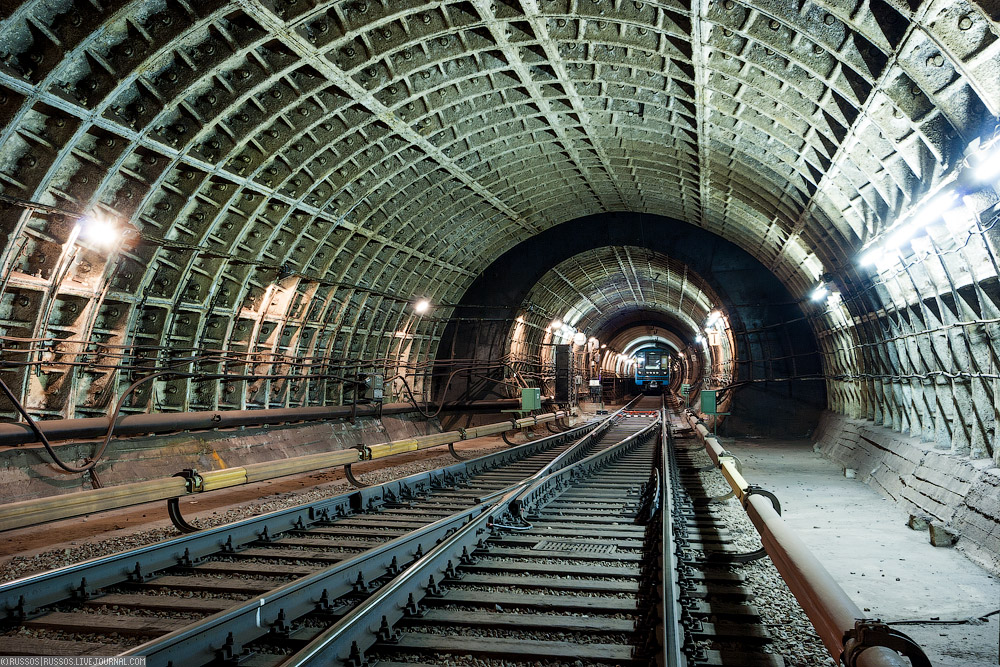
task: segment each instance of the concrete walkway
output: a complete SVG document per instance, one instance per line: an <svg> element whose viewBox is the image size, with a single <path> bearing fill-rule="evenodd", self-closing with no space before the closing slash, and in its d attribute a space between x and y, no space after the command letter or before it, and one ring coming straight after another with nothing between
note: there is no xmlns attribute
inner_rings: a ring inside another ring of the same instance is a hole
<svg viewBox="0 0 1000 667"><path fill-rule="evenodd" d="M1000 581L964 557L959 549L931 547L926 531L912 531L906 526L908 513L857 479L847 479L839 466L813 451L811 441L735 440L726 438L723 444L743 462L743 473L749 481L775 493L781 502L783 517L864 612L886 621L917 619L958 619L985 614L1000 608ZM1000 615L994 615L986 625L901 625L897 627L923 646L934 667L996 667L1000 662L997 643L1000 636Z"/></svg>

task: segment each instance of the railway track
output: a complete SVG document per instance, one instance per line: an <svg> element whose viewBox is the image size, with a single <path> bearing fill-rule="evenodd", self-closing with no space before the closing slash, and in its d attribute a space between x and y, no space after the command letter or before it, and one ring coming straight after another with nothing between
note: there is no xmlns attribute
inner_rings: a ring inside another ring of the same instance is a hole
<svg viewBox="0 0 1000 667"><path fill-rule="evenodd" d="M303 506L8 583L0 586L6 633L0 637L0 653L8 655L104 655L121 653L200 624L207 618L246 607L247 601L270 597L277 590L323 584L322 590L304 606L278 608L268 631L280 634L301 616L311 614L327 621L348 609L382 581L433 546L440 534L480 513L486 502L543 470L556 469L591 454L622 434L620 415L599 425L592 424L489 456ZM227 631L219 642L217 630L202 637L211 660L241 655L244 651ZM343 595L330 572L350 570L349 586ZM174 664L196 664L186 658ZM254 626L260 625L256 608ZM301 591L294 598L309 597Z"/></svg>
<svg viewBox="0 0 1000 667"><path fill-rule="evenodd" d="M544 468L596 427L588 425L488 456L310 504L112 556L0 585L0 610L6 613L7 634L0 636L0 653L11 655L104 655L122 652L153 637L164 635L297 579L307 577L478 503L480 498L500 491Z"/></svg>
<svg viewBox="0 0 1000 667"><path fill-rule="evenodd" d="M599 474L580 479L548 501L528 507L523 525L494 525L493 534L443 581L443 594L424 598L422 611L398 624L399 635L376 644L369 653L385 667L446 662L453 665L467 656L499 660L508 665L570 660L593 664L648 664L640 584L646 527L640 522L644 491L657 443L653 437L606 465ZM648 418L630 417L621 427L649 426Z"/></svg>
<svg viewBox="0 0 1000 667"><path fill-rule="evenodd" d="M643 397L606 420L501 453L323 501L0 586L10 628L0 640L0 654L146 656L148 666L249 665L253 667L451 665L632 665L780 667L785 664L756 608L739 566L764 552L738 553L705 488L689 425L658 397Z"/></svg>
<svg viewBox="0 0 1000 667"><path fill-rule="evenodd" d="M271 656L282 667L333 664L397 667L447 664L534 665L740 665L750 667L777 667L785 664L781 656L761 650L770 640L735 564L741 556L731 552L725 528L712 516L707 497L696 488L696 478L679 466L672 445L672 430L681 428L680 416L660 406L659 398L646 397L632 404L620 428L635 428L658 421L641 432L650 436L623 443L506 496L490 514L464 527L434 551L288 659Z"/></svg>
<svg viewBox="0 0 1000 667"><path fill-rule="evenodd" d="M687 665L741 665L747 667L781 667L785 665L780 646L773 646L773 652L765 652L764 648L774 643L758 610L753 604L754 594L739 571L739 564L767 556L763 551L741 552L736 549L726 526L713 510L713 505L725 500L728 496L714 496L704 489L701 473L707 471L695 454L703 450L691 441L690 428L676 409L670 411L670 446L665 450L663 467L668 473L670 502L663 516L669 515L670 534L663 539L671 545L675 584L674 605L679 623L674 639Z"/></svg>
<svg viewBox="0 0 1000 667"><path fill-rule="evenodd" d="M587 458L514 490L324 632L291 657L275 665L377 664L384 665L469 664L473 660L493 660L502 665L569 664L648 664L656 650L649 637L649 615L655 607L656 551L647 548L648 520L657 508L651 476L660 430L660 412L635 403Z"/></svg>

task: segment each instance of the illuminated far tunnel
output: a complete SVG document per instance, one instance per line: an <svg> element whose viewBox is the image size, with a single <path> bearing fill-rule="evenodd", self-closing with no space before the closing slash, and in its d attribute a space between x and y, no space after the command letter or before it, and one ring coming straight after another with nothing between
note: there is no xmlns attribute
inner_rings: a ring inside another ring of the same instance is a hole
<svg viewBox="0 0 1000 667"><path fill-rule="evenodd" d="M803 313L803 307L761 263L731 242L691 226L654 215L609 214L576 219L540 234L508 251L489 267L468 290L445 334L438 354L445 358L475 359L484 364L503 358L507 370L504 383L487 383L481 375L437 385L449 400L472 397L479 399L505 395L521 376L531 380L552 377L553 344L572 344L578 367L592 362L597 355L604 370L629 373L609 350L619 355L634 351L634 343L659 333L668 344L685 354L682 380L699 388L724 389L725 408L732 411L725 428L756 433L807 433L813 428L826 399L816 338ZM592 338L597 340L597 353L591 352Z"/></svg>
<svg viewBox="0 0 1000 667"><path fill-rule="evenodd" d="M663 345L678 355L690 355L689 363L675 377L676 383L721 387L730 385L733 358L727 321L722 315L720 299L698 274L685 264L660 253L636 246L605 246L577 254L553 267L531 289L520 308L511 336L509 355L512 365L526 369L550 367L555 344L573 344L574 365L589 378L607 374L629 377L632 373L633 354L644 346ZM710 367L703 384L702 377L706 362Z"/></svg>

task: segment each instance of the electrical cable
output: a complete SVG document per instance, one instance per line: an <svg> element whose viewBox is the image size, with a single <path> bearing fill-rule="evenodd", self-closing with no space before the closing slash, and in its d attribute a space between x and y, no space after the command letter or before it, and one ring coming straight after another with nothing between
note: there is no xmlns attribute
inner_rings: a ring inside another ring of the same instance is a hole
<svg viewBox="0 0 1000 667"><path fill-rule="evenodd" d="M84 473L95 467L104 451L102 446L96 459L92 457L88 463L81 467L72 466L63 462L56 453L53 447L35 421L16 397L4 381L0 378L0 388L17 410L25 419L29 426L43 445L57 466L68 473ZM112 421L111 428L113 429L114 421Z"/></svg>
<svg viewBox="0 0 1000 667"><path fill-rule="evenodd" d="M895 621L887 621L885 625L961 625L966 624L977 625L988 622L989 617L1000 614L1000 609L999 609L980 615L973 616L963 619L950 619L944 620L936 618L926 619L911 619Z"/></svg>
<svg viewBox="0 0 1000 667"><path fill-rule="evenodd" d="M496 528L504 529L525 531L534 529L533 528L532 524L528 523L524 526L516 526L494 523L491 525Z"/></svg>
<svg viewBox="0 0 1000 667"><path fill-rule="evenodd" d="M408 400L421 415L426 419L432 419L436 417L443 411L445 403L443 400L438 407L433 413L429 413L425 407L421 407L416 400L415 395L405 376L398 374L388 381L401 380L408 395ZM450 372L441 395L445 397L453 379L458 374L469 369L464 368L460 368ZM505 364L490 364L485 367L490 368L503 367Z"/></svg>

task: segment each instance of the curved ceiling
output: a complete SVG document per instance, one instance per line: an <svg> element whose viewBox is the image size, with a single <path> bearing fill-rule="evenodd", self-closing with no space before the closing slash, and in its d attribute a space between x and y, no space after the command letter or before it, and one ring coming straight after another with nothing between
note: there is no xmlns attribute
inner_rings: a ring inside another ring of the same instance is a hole
<svg viewBox="0 0 1000 667"><path fill-rule="evenodd" d="M627 344L623 346L623 354L629 356L642 349L649 347L671 350L678 354L684 347L675 337L668 334L662 335L656 329L651 327L652 331L648 330L631 339Z"/></svg>
<svg viewBox="0 0 1000 667"><path fill-rule="evenodd" d="M544 275L529 292L522 307L529 320L537 319L541 332L554 317L591 337L613 321L632 311L645 311L659 314L665 324L679 322L685 329L676 333L689 339L694 337L711 309L720 302L713 289L685 264L650 249L632 246L606 246L581 253L561 262Z"/></svg>
<svg viewBox="0 0 1000 667"><path fill-rule="evenodd" d="M41 372L14 374L31 408L45 417L103 413L124 359L136 369L177 353L212 350L208 363L236 363L252 376L283 371L291 381L236 380L223 390L182 381L156 398L160 408L287 405L339 399L328 382L294 381L299 363L341 367L392 358L400 330L413 339L406 354L419 361L433 356L451 308L492 261L517 244L565 221L604 212L650 212L688 222L733 241L769 267L795 297L805 295L830 271L848 286L871 277L853 267L855 253L954 173L969 142L992 131L1000 108L1000 48L996 4L956 0L803 1L481 0L429 2L386 0L12 0L0 6L0 228L4 240L2 333L8 337L63 340L20 355ZM834 407L873 414L857 384L865 357L846 334L847 354L827 350L827 364L846 376ZM74 231L74 216L97 211L133 233L107 247ZM917 402L888 416L897 428L933 429ZM892 291L848 303L854 317L886 307ZM436 304L432 315L412 322L411 303L422 296ZM142 390L130 408L141 409L151 397ZM877 381L897 382L895 369Z"/></svg>

